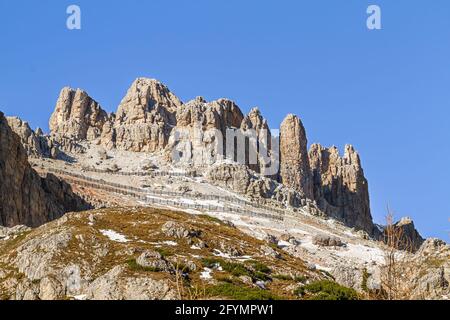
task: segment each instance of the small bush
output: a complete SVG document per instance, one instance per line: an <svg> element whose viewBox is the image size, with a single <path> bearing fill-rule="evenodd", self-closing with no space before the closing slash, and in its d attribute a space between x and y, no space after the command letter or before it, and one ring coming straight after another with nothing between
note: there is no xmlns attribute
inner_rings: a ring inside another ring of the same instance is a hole
<svg viewBox="0 0 450 320"><path fill-rule="evenodd" d="M276 296L269 292L264 290L237 285L229 283L223 283L207 289L207 295L214 297L224 297L237 300L274 300L278 299Z"/></svg>
<svg viewBox="0 0 450 320"><path fill-rule="evenodd" d="M302 275L303 276L296 276L294 277L294 281L303 283L307 281L307 277Z"/></svg>
<svg viewBox="0 0 450 320"><path fill-rule="evenodd" d="M138 264L135 259L131 259L127 261L128 267L132 270L136 271L153 272L157 272L161 271L160 269L152 267L144 267Z"/></svg>
<svg viewBox="0 0 450 320"><path fill-rule="evenodd" d="M258 261L252 261L251 264L255 271L267 274L271 273L271 269L266 265Z"/></svg>
<svg viewBox="0 0 450 320"><path fill-rule="evenodd" d="M364 268L362 276L362 280L361 287L363 291L368 292L369 290L367 284L368 280L371 275L367 270L368 269Z"/></svg>
<svg viewBox="0 0 450 320"><path fill-rule="evenodd" d="M222 264L223 262L223 260L215 258L203 258L202 257L201 262L204 267L211 268L215 267L218 264Z"/></svg>
<svg viewBox="0 0 450 320"><path fill-rule="evenodd" d="M357 292L353 289L345 287L340 285L335 282L327 280L319 280L321 281L316 281L305 286L299 287L296 291L295 289L295 294L302 296L307 295L307 299L312 300L358 300L358 296Z"/></svg>
<svg viewBox="0 0 450 320"><path fill-rule="evenodd" d="M156 251L161 254L161 255L163 258L167 257L172 256L175 254L168 249L160 247L156 247L158 248L155 248L155 252Z"/></svg>

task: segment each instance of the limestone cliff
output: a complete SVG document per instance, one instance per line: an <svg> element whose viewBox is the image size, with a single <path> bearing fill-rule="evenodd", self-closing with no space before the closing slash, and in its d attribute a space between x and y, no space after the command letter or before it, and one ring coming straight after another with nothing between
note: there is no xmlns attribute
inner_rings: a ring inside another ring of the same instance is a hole
<svg viewBox="0 0 450 320"><path fill-rule="evenodd" d="M359 155L352 146L348 145L345 148L345 152L343 158L339 154L337 147L325 148L318 144L314 144L310 147L309 154L309 160L311 167L313 177L314 193L314 198L325 213L344 222L346 225L367 231L369 234L373 234L373 225L370 207L368 184L361 166Z"/></svg>
<svg viewBox="0 0 450 320"><path fill-rule="evenodd" d="M301 121L297 116L290 114L285 118L280 127L280 176L281 182L287 186L295 189L302 193L309 199L313 199L313 184L308 156L306 132Z"/></svg>
<svg viewBox="0 0 450 320"><path fill-rule="evenodd" d="M72 192L69 185L54 176L49 175L45 178L40 177L32 168L28 162L27 153L21 143L19 136L11 130L2 112L0 114L0 225L7 226L12 226L20 224L31 226L37 226L61 216L66 212L90 208L90 206Z"/></svg>

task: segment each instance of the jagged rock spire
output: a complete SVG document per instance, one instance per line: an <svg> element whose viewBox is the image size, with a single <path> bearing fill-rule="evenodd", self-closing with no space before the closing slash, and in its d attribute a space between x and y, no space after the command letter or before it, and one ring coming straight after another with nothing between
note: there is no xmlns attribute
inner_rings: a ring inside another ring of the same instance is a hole
<svg viewBox="0 0 450 320"><path fill-rule="evenodd" d="M303 193L306 198L313 199L313 186L311 172L308 157L306 132L300 119L296 115L289 114L284 120L280 127L280 178L282 183Z"/></svg>
<svg viewBox="0 0 450 320"><path fill-rule="evenodd" d="M371 234L373 233L373 225L370 207L368 184L362 168L359 155L351 145L346 145L343 158L339 155L339 150L334 146L327 149L319 144L314 144L310 146L309 155L309 159L313 176L314 186L314 197L320 206L327 214L340 220L349 226L364 230Z"/></svg>
<svg viewBox="0 0 450 320"><path fill-rule="evenodd" d="M104 124L109 121L109 116L96 101L91 98L86 92L80 89L74 89L67 87L62 89L57 102L55 110L52 115L49 122L49 127L52 134L63 136L68 138L93 140L101 136L102 129Z"/></svg>

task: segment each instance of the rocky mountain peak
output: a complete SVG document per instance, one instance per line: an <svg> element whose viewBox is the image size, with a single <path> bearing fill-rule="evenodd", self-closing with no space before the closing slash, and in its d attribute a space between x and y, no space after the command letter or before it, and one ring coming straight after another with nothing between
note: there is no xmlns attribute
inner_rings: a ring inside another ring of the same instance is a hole
<svg viewBox="0 0 450 320"><path fill-rule="evenodd" d="M49 127L52 134L82 140L82 139L93 140L101 136L102 129L104 124L109 121L110 116L102 108L99 103L94 100L84 91L80 89L73 89L65 86L62 90L57 101L55 109L49 121Z"/></svg>
<svg viewBox="0 0 450 320"><path fill-rule="evenodd" d="M181 106L182 102L169 90L169 88L160 82L154 79L142 78L138 78L133 83L122 100L117 111L116 124L144 123L153 122L154 119L152 111L158 113L159 109L163 109L168 113L172 113L176 112L177 108Z"/></svg>

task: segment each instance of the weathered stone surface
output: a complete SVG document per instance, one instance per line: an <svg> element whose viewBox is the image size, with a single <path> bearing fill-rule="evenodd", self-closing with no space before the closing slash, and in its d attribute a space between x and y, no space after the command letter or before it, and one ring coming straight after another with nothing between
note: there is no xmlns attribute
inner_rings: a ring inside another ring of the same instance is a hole
<svg viewBox="0 0 450 320"><path fill-rule="evenodd" d="M370 206L368 188L368 184L361 165L359 156L352 146L348 145L345 148L345 152L343 157L341 157L336 147L326 148L314 143L309 150L309 159L313 175L314 187L314 196L319 206L326 214L344 222L346 225L360 229L372 234L374 228L370 211Z"/></svg>
<svg viewBox="0 0 450 320"><path fill-rule="evenodd" d="M326 247L330 246L331 247L338 247L345 246L345 242L344 244L339 238L331 236L325 235L315 235L313 238L313 244Z"/></svg>
<svg viewBox="0 0 450 320"><path fill-rule="evenodd" d="M266 170L265 169L270 163L272 155L271 152L271 133L266 119L263 118L259 109L254 107L243 119L241 125L241 130L248 135L246 142L246 160L245 164L252 170L258 173L261 173L265 175ZM252 159L252 154L256 155L256 159Z"/></svg>
<svg viewBox="0 0 450 320"><path fill-rule="evenodd" d="M155 251L147 250L141 254L136 260L136 263L141 266L145 268L151 268L155 271L164 271L168 272L173 270L174 269L172 265L165 260L160 253L159 253Z"/></svg>
<svg viewBox="0 0 450 320"><path fill-rule="evenodd" d="M308 156L306 132L301 121L297 116L290 114L283 121L280 128L280 178L282 183L287 186L297 190L303 194L306 198L313 199L313 184Z"/></svg>
<svg viewBox="0 0 450 320"><path fill-rule="evenodd" d="M82 90L65 87L62 90L58 99L55 110L50 119L49 127L53 135L80 140L85 139L91 141L96 139L101 136L104 124L111 121L111 116L106 113L97 102L90 97L86 92Z"/></svg>
<svg viewBox="0 0 450 320"><path fill-rule="evenodd" d="M225 99L220 99L216 101L206 102L202 97L199 97L179 107L176 114L177 122L177 127L172 132L167 150L172 161L178 160L173 156L175 151L180 153L181 161L193 165L207 165L213 163L218 159L222 159L226 153L226 148L227 128L233 128L235 129L240 127L243 117L241 110L233 101Z"/></svg>
<svg viewBox="0 0 450 320"><path fill-rule="evenodd" d="M28 162L27 154L21 143L19 136L12 131L2 112L0 114L0 225L11 227L15 225L22 224L29 226L37 226L61 216L66 212L89 208L90 206L72 192L70 186L54 176L49 174L46 178L42 178L33 170Z"/></svg>
<svg viewBox="0 0 450 320"><path fill-rule="evenodd" d="M191 229L184 225L173 221L167 221L161 228L161 230L166 236L179 239L186 238L190 238L199 236L199 232L196 230Z"/></svg>
<svg viewBox="0 0 450 320"><path fill-rule="evenodd" d="M212 166L206 173L206 177L209 182L219 186L227 188L250 197L277 201L281 204L293 207L301 207L306 205L309 201L303 197L300 193L281 184L271 179L257 175L244 165L223 163Z"/></svg>
<svg viewBox="0 0 450 320"><path fill-rule="evenodd" d="M131 86L118 108L114 125L116 140L116 147L122 150L135 151L139 152L144 151L151 152L162 151L167 144L172 127L176 125L176 118L175 113L182 103L167 87L158 81L153 79L139 78Z"/></svg>

